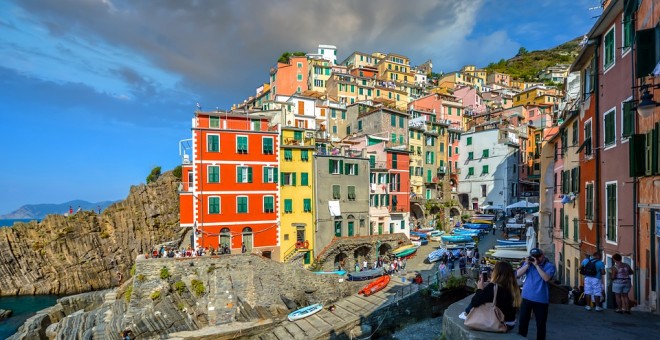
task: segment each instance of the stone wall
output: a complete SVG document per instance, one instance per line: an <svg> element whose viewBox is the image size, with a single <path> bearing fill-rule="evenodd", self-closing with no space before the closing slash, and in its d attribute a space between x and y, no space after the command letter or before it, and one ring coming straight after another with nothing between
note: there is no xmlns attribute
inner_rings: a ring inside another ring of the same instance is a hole
<svg viewBox="0 0 660 340"><path fill-rule="evenodd" d="M334 238L332 243L325 248L317 257L316 261L321 265L322 270L332 271L336 269L335 261L341 253L346 256L345 264L343 270L352 271L355 264L355 258L356 250L358 255L357 259L359 264L366 259L368 260L370 265L376 260L379 255L379 249L390 251L405 245L411 244L410 240L402 233L391 234Z"/></svg>
<svg viewBox="0 0 660 340"><path fill-rule="evenodd" d="M0 228L0 295L61 294L70 294L109 288L117 285L117 272L122 273L124 278L128 277L131 265L138 254L147 252L156 244L173 240L180 241L183 236L179 224L179 210L176 178L169 172L164 174L154 183L132 187L126 199L107 208L101 215L88 211L80 212L68 217L61 215L50 215L40 222L20 223L12 227Z"/></svg>

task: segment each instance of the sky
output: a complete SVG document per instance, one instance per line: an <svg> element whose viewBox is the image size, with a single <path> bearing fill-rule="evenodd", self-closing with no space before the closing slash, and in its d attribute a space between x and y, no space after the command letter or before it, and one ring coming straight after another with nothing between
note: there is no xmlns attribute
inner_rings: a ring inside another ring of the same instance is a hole
<svg viewBox="0 0 660 340"><path fill-rule="evenodd" d="M191 137L191 121L197 102L205 109L226 109L254 94L257 87L268 80L269 69L284 51L316 52L319 44L337 45L339 62L355 51L395 53L409 56L412 65L418 65L431 58L435 72L456 70L467 63L481 66L514 56L520 47L534 50L550 48L587 33L601 11L589 9L598 6L598 0L359 0L262 0L190 1L104 0L5 0L0 3L0 134L2 153L0 165L0 214L11 212L26 204L61 203L80 198L91 202L124 199L132 185L143 183L154 166L169 170L180 164L179 141Z"/></svg>

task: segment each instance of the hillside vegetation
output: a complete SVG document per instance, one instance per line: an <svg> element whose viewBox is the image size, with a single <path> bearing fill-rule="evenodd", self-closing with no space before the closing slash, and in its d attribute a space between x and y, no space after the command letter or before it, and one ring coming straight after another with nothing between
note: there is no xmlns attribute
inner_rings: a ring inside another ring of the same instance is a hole
<svg viewBox="0 0 660 340"><path fill-rule="evenodd" d="M490 71L505 73L511 75L513 79L518 79L528 81L534 81L538 72L544 68L558 64L571 64L581 49L578 45L582 38L577 38L548 50L528 51L522 46L517 55L510 59L506 60L502 59L496 63L491 63L485 68Z"/></svg>

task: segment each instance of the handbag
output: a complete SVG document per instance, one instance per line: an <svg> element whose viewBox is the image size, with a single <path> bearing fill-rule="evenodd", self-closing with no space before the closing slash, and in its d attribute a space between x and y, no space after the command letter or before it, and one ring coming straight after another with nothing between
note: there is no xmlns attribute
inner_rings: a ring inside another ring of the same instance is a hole
<svg viewBox="0 0 660 340"><path fill-rule="evenodd" d="M496 305L496 301L498 285L494 283L494 297L492 303L487 303L471 309L464 323L465 326L472 329L482 331L504 333L507 331L507 327L504 321L504 315L500 309Z"/></svg>

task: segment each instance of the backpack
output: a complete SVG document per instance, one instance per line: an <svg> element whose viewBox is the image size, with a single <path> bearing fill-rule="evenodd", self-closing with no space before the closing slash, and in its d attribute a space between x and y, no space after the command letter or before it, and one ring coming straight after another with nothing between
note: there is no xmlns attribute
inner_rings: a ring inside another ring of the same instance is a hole
<svg viewBox="0 0 660 340"><path fill-rule="evenodd" d="M591 276L589 277L597 276L598 272L597 271L596 265L597 259L590 259L586 264L580 267L580 274L584 275L585 276Z"/></svg>

